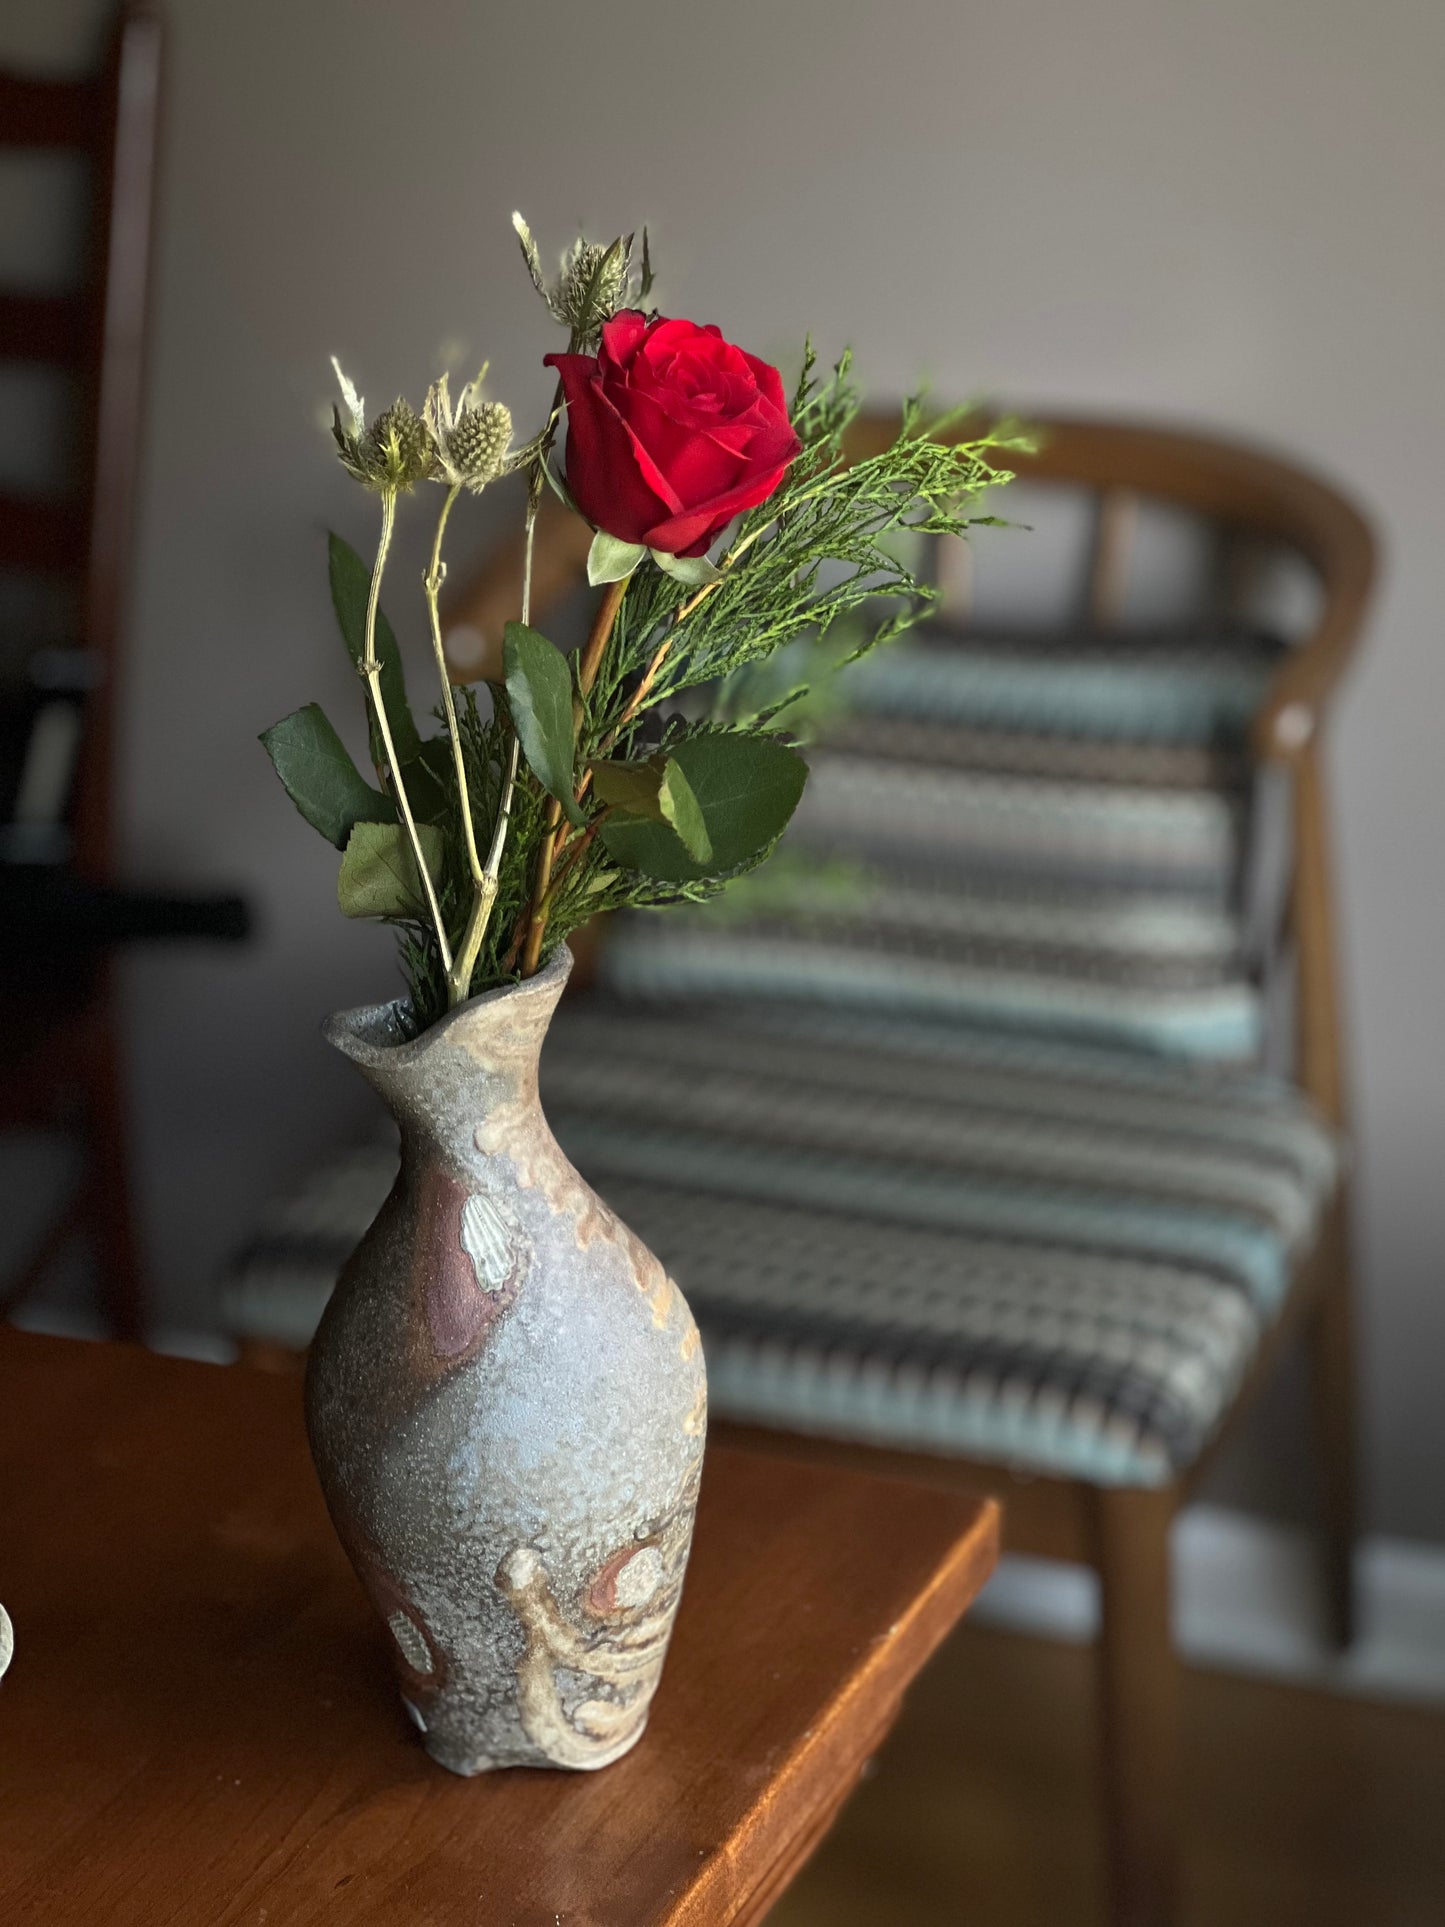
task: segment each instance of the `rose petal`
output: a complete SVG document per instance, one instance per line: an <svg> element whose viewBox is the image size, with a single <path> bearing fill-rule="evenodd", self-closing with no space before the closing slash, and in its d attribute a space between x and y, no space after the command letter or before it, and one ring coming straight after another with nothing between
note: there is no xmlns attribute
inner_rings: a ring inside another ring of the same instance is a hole
<svg viewBox="0 0 1445 1927"><path fill-rule="evenodd" d="M681 504L664 483L658 489L650 485L656 467L648 460L644 470L635 438L604 392L592 356L557 354L546 357L544 363L557 369L567 403L568 426L564 465L568 488L586 520L625 541L640 542L646 529L661 515L675 512Z"/></svg>
<svg viewBox="0 0 1445 1927"><path fill-rule="evenodd" d="M631 363L646 333L648 320L641 310L627 309L618 311L603 325L599 350L599 363L610 364L624 372Z"/></svg>
<svg viewBox="0 0 1445 1927"><path fill-rule="evenodd" d="M765 501L781 483L787 467L785 463L774 470L755 475L707 503L695 505L655 525L644 538L649 547L684 556L701 555L734 516Z"/></svg>
<svg viewBox="0 0 1445 1927"><path fill-rule="evenodd" d="M777 368L744 351L744 357L758 388L760 397L774 408L783 419L787 421L787 399L780 374Z"/></svg>

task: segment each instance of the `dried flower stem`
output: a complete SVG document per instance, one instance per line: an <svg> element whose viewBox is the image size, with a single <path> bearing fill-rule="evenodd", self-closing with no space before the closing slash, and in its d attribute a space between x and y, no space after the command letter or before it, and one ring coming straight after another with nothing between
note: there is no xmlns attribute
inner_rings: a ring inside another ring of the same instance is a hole
<svg viewBox="0 0 1445 1927"><path fill-rule="evenodd" d="M435 929L444 970L451 971L452 958L438 899L425 859L396 753L381 688L380 665L374 645L381 582L395 524L396 490L387 488L382 494L382 530L372 572L365 623L364 650L360 671L366 683L385 753L389 780L410 842L413 857Z"/></svg>
<svg viewBox="0 0 1445 1927"><path fill-rule="evenodd" d="M514 791L520 763L520 741L514 729L490 847L485 864L478 872L474 845L468 845L477 887L473 907L455 968L453 1003L464 1000L469 991L471 977L498 894L501 864L510 823ZM536 525L544 483L543 467L548 457L560 412L562 390L559 382L547 423L540 436L528 483L521 604L521 623L529 625ZM518 946L515 940L505 967L510 968ZM457 777L465 795L464 775L459 760ZM470 840L470 811L465 812Z"/></svg>
<svg viewBox="0 0 1445 1927"><path fill-rule="evenodd" d="M453 1008L468 997L471 977L497 887L494 878L489 886L477 847L463 752L440 624L439 595L446 573L441 551L447 522L462 485L454 483L448 490L437 523L430 562L423 579L431 639L441 687L458 788L459 807L473 889L472 907L457 956L448 970L448 1005Z"/></svg>

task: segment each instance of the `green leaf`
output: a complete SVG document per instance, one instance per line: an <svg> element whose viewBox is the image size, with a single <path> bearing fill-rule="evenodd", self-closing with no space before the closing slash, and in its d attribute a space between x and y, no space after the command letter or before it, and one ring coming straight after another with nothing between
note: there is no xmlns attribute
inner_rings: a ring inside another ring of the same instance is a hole
<svg viewBox="0 0 1445 1927"><path fill-rule="evenodd" d="M689 855L694 861L705 864L713 858L713 848L708 828L698 799L677 759L669 756L666 763L658 798L663 815L681 840Z"/></svg>
<svg viewBox="0 0 1445 1927"><path fill-rule="evenodd" d="M588 554L587 571L589 584L596 586L625 579L633 573L648 552L643 544L628 543L599 529L595 535Z"/></svg>
<svg viewBox="0 0 1445 1927"><path fill-rule="evenodd" d="M425 914L425 900L408 836L402 824L363 821L355 824L346 845L338 881L338 903L344 915L354 918L411 919ZM432 825L418 825L418 836L427 868L435 880L444 854L443 834Z"/></svg>
<svg viewBox="0 0 1445 1927"><path fill-rule="evenodd" d="M365 781L320 706L313 703L295 711L259 736L289 796L304 819L338 848L344 848L357 821L387 822L396 816L392 801Z"/></svg>
<svg viewBox="0 0 1445 1927"><path fill-rule="evenodd" d="M665 758L655 757L645 762L633 764L603 761L592 764L593 786L596 794L602 802L627 813L643 816L659 822L665 821L659 798L663 778Z"/></svg>
<svg viewBox="0 0 1445 1927"><path fill-rule="evenodd" d="M330 584L333 604L342 636L354 665L359 669L364 658L366 613L370 590L371 570L354 549L334 532L328 538ZM382 697L399 761L405 766L421 749L421 740L409 709L400 654L394 633L382 610L378 609L375 636ZM374 718L371 722L372 761L379 767L384 764L384 750Z"/></svg>
<svg viewBox="0 0 1445 1927"><path fill-rule="evenodd" d="M449 738L443 735L424 742L417 755L403 766L403 779L414 816L420 821L435 822L443 820L455 806L454 762Z"/></svg>
<svg viewBox="0 0 1445 1927"><path fill-rule="evenodd" d="M706 556L684 557L654 549L649 552L659 569L686 586L701 587L720 580L723 573Z"/></svg>
<svg viewBox="0 0 1445 1927"><path fill-rule="evenodd" d="M543 475L560 501L572 512L580 515L580 511L567 486L564 478L555 471L550 462L544 462L542 466Z"/></svg>
<svg viewBox="0 0 1445 1927"><path fill-rule="evenodd" d="M673 823L659 824L638 817L610 816L600 830L601 841L618 863L662 882L684 882L735 874L763 859L785 827L801 795L808 769L799 753L773 738L739 733L706 733L680 742L671 748L669 760L677 765L692 793L712 849L706 859L691 856Z"/></svg>
<svg viewBox="0 0 1445 1927"><path fill-rule="evenodd" d="M509 704L526 761L546 792L560 802L570 822L579 827L585 819L574 797L574 732L572 675L566 658L549 640L536 631L516 621L506 623L504 634L504 673Z"/></svg>
<svg viewBox="0 0 1445 1927"><path fill-rule="evenodd" d="M620 813L672 826L691 857L704 863L712 856L712 847L697 799L677 761L660 752L642 763L599 762L592 765L594 790L601 800Z"/></svg>

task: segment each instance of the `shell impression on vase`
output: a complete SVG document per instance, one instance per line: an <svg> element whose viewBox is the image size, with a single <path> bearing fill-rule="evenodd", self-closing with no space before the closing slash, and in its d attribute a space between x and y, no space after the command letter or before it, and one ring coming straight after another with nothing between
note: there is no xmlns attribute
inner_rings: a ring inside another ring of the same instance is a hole
<svg viewBox="0 0 1445 1927"><path fill-rule="evenodd" d="M538 1056L572 961L564 947L535 978L472 998L420 1036L408 1036L403 1006L388 1004L337 1014L324 1033L376 1087L401 1127L401 1168L392 1192L344 1270L315 1338L307 1367L306 1412L312 1451L335 1527L390 1635L404 1699L434 1758L462 1775L513 1765L597 1768L624 1754L642 1734L678 1606L692 1530L705 1436L706 1382L699 1337L686 1303L660 1263L580 1178L550 1133L537 1095Z"/></svg>

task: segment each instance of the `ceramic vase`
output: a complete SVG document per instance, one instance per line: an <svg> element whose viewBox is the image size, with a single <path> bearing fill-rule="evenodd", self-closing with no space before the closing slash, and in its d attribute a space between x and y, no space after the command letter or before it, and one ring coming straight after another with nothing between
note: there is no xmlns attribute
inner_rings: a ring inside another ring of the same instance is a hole
<svg viewBox="0 0 1445 1927"><path fill-rule="evenodd" d="M640 1739L668 1644L688 1557L704 1444L707 1387L698 1335L687 1305L659 1262L590 1189L560 1151L540 1108L537 1077L541 1047L572 962L565 949L534 979L474 998L414 1038L397 1003L348 1011L329 1019L324 1033L375 1086L400 1125L401 1165L395 1187L343 1272L310 1350L305 1406L312 1453L339 1537L387 1628L403 1697L434 1758L460 1775L517 1765L591 1769L616 1759Z"/></svg>

